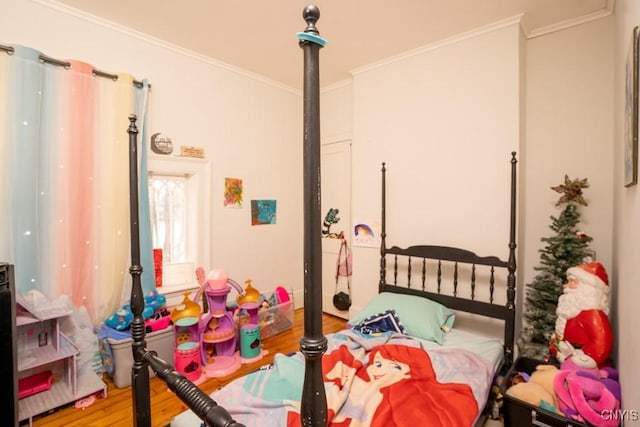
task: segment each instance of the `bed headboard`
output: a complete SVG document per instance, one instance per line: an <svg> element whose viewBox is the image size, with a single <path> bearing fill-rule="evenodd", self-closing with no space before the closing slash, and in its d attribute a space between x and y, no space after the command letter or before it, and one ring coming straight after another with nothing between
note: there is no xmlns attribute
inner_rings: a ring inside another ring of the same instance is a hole
<svg viewBox="0 0 640 427"><path fill-rule="evenodd" d="M465 249L443 246L419 245L402 248L396 246L386 247L386 164L382 163L381 245L379 292L390 292L425 297L438 302L453 310L504 320L504 359L507 366L511 365L513 361L515 322L516 250L516 152L511 152L511 171L508 255L506 261L497 256L480 256L473 252ZM506 281L506 303L494 302L496 281ZM477 299L477 291L481 287L488 287L488 297L483 300ZM446 281L448 292L444 292L443 285ZM465 297L458 294L464 293Z"/></svg>

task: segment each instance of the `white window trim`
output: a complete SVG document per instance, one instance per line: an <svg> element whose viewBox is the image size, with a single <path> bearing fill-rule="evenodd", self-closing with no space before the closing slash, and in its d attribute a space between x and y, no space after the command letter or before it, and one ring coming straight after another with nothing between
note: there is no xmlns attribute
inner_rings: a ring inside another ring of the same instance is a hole
<svg viewBox="0 0 640 427"><path fill-rule="evenodd" d="M148 172L160 174L187 175L191 178L187 190L187 197L188 203L187 210L189 227L188 232L188 244L187 253L194 254L194 266L186 265L178 266L177 270L182 270L178 274L179 278L172 283L165 283L158 289L160 293L165 294L173 293L196 288L198 284L195 275L195 267L209 264L211 249L211 164L209 160L171 156L163 156L149 155L148 162Z"/></svg>

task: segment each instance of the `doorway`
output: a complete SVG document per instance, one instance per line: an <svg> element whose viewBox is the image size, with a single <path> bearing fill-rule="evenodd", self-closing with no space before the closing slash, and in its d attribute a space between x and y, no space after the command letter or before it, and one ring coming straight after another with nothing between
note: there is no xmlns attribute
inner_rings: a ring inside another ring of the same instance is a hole
<svg viewBox="0 0 640 427"><path fill-rule="evenodd" d="M342 232L350 248L351 232L351 139L341 139L321 144L321 210L323 220L330 209L338 209L337 217L338 221L329 228L330 233L338 235ZM322 241L323 275L323 311L342 318L348 319L349 315L348 311L341 311L335 308L332 301L336 288L336 264L341 242L341 238L323 237ZM345 277L340 277L339 290L347 292L347 281Z"/></svg>

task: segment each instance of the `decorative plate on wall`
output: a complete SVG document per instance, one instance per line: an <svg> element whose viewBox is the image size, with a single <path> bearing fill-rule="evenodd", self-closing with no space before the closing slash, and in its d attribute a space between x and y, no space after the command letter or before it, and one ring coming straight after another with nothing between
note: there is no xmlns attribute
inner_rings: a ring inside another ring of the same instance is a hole
<svg viewBox="0 0 640 427"><path fill-rule="evenodd" d="M162 135L161 133L156 133L151 136L151 149L154 153L161 154L170 154L173 149L172 142L170 138Z"/></svg>

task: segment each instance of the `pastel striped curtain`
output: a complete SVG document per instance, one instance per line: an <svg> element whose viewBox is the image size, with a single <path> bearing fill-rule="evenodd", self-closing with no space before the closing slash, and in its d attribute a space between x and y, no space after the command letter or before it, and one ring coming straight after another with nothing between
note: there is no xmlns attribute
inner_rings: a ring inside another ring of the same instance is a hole
<svg viewBox="0 0 640 427"><path fill-rule="evenodd" d="M19 293L37 290L52 299L67 294L76 307L85 307L96 326L128 300L130 253L128 157L128 116L133 113L138 116L139 140L145 141L145 123L149 87L146 81L136 85L131 75L120 73L117 80L94 76L94 67L81 61L65 60L70 66L64 67L40 60L41 52L22 46L12 46L13 54L0 53L0 176L0 259L15 264L16 288ZM145 292L156 290L149 229L148 198L143 192L140 199L141 247L143 274L142 279ZM146 148L141 146L140 177L146 178ZM147 184L139 186L146 193Z"/></svg>

